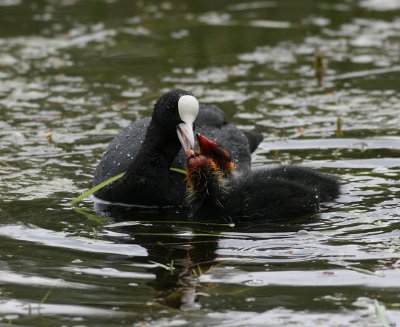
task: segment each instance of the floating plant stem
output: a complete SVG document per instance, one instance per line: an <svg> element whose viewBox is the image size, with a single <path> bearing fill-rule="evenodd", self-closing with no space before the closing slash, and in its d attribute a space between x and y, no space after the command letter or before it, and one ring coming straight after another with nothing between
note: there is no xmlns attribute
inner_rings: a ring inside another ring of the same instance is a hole
<svg viewBox="0 0 400 327"><path fill-rule="evenodd" d="M318 50L315 55L315 60L314 64L315 72L315 76L317 80L317 84L320 88L322 86L323 82L324 73L324 69L323 56L319 50Z"/></svg>
<svg viewBox="0 0 400 327"><path fill-rule="evenodd" d="M374 302L375 310L375 312L381 323L382 323L383 327L390 327L390 324L384 310L385 310L384 306L380 304L376 299Z"/></svg>
<svg viewBox="0 0 400 327"><path fill-rule="evenodd" d="M123 172L106 180L90 189L79 196L75 198L71 201L71 205L79 202L101 189L115 181L121 178L125 175L125 172ZM170 170L174 172L179 173L186 175L186 171L182 169L176 168L171 167Z"/></svg>
<svg viewBox="0 0 400 327"><path fill-rule="evenodd" d="M336 135L337 137L341 137L343 136L342 125L342 119L340 115L337 117L336 126Z"/></svg>
<svg viewBox="0 0 400 327"><path fill-rule="evenodd" d="M170 171L176 172L179 173L186 175L186 171L182 169L171 167L170 166Z"/></svg>
<svg viewBox="0 0 400 327"><path fill-rule="evenodd" d="M111 224L103 227L109 228L125 226L131 226L146 223L167 224L169 225L172 224L197 225L215 226L222 227L231 227L231 228L235 227L235 223L216 223L210 222L190 221L186 221L166 220L137 220L133 221L127 221Z"/></svg>
<svg viewBox="0 0 400 327"><path fill-rule="evenodd" d="M52 292L52 290L48 290L44 295L40 301L39 303L38 310L39 312L41 307L50 296Z"/></svg>
<svg viewBox="0 0 400 327"><path fill-rule="evenodd" d="M365 274L370 275L376 276L376 273L373 271L362 268L357 267L353 266L346 266L347 269L355 271L361 273Z"/></svg>
<svg viewBox="0 0 400 327"><path fill-rule="evenodd" d="M172 276L174 273L175 269L174 265L174 261L172 259L170 263L171 264L165 265L164 264L153 261L148 261L153 264L170 272Z"/></svg>
<svg viewBox="0 0 400 327"><path fill-rule="evenodd" d="M106 180L90 189L79 196L75 198L71 201L71 204L77 203L81 201L87 197L91 195L102 188L119 179L123 177L125 173L121 173Z"/></svg>
<svg viewBox="0 0 400 327"><path fill-rule="evenodd" d="M196 266L192 268L192 270L193 274L197 277L201 277L199 276L203 275L203 272L200 265L198 263Z"/></svg>
<svg viewBox="0 0 400 327"><path fill-rule="evenodd" d="M185 236L190 237L222 237L223 235L215 233L216 234L206 233L196 233L184 235L173 233L135 233L136 236L157 236L176 237L178 236L179 237Z"/></svg>

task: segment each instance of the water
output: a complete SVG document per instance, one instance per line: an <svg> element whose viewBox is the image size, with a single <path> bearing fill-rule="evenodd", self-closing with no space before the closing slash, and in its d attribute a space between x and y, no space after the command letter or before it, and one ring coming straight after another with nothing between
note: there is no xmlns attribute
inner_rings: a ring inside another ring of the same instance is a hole
<svg viewBox="0 0 400 327"><path fill-rule="evenodd" d="M31 326L266 326L382 326L374 303L379 302L389 322L399 325L400 235L399 188L400 156L400 4L399 0L321 1L164 1L52 1L0 0L0 257L0 324ZM163 92L174 87L190 88L202 103L216 103L225 110L229 119L244 129L254 129L266 136L253 158L254 165L286 163L312 166L340 176L343 186L343 195L315 217L284 223L254 222L233 227L183 223L185 217L162 213L123 213L125 221L96 214L89 199L76 208L68 204L71 199L89 187L95 168L112 137L132 121L150 114L153 102ZM314 61L316 52L322 53L325 69L323 85L319 88L315 78ZM343 124L338 129L338 116Z"/></svg>

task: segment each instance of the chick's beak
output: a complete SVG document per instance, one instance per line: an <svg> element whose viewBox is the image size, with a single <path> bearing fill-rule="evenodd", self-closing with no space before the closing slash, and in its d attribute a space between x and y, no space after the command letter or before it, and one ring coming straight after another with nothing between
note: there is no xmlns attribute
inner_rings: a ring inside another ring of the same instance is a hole
<svg viewBox="0 0 400 327"><path fill-rule="evenodd" d="M217 145L216 143L210 140L206 137L203 135L199 133L196 134L201 153L206 154L208 154L214 152L218 146Z"/></svg>
<svg viewBox="0 0 400 327"><path fill-rule="evenodd" d="M230 162L231 160L231 155L229 151L215 141L209 139L203 135L199 133L196 134L199 145L200 151L200 153L206 156L208 156L214 159L219 160L226 162Z"/></svg>

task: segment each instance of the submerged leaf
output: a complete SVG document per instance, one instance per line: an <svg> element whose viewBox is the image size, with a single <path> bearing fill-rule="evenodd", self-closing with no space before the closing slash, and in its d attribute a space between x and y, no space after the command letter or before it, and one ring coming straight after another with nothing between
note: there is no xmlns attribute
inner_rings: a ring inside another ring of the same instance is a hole
<svg viewBox="0 0 400 327"><path fill-rule="evenodd" d="M74 210L75 212L84 216L89 220L96 222L97 224L104 225L107 221L107 219L106 218L94 213L92 212L94 211L83 207L74 207Z"/></svg>

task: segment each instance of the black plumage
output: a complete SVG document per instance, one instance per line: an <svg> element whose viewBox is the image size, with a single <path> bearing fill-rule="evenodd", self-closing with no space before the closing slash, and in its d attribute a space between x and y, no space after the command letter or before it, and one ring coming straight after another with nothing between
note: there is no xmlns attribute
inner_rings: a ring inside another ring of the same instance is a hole
<svg viewBox="0 0 400 327"><path fill-rule="evenodd" d="M267 170L258 170L246 171L239 175L226 179L222 173L211 160L200 155L194 159L189 159L187 183L188 187L188 209L193 218L204 219L220 219L236 221L240 220L263 219L270 220L287 219L317 212L319 208L319 200L316 190L297 182L277 177L272 177Z"/></svg>
<svg viewBox="0 0 400 327"><path fill-rule="evenodd" d="M176 89L165 94L156 102L152 117L141 119L131 124L123 130L112 140L97 167L93 181L94 186L122 172L127 172L123 178L107 186L95 193L95 197L112 202L131 204L143 206L178 206L184 203L186 187L184 181L184 175L169 171L170 167L185 169L187 159L176 134L176 125L181 122L176 112L177 102L182 95L191 95L185 90ZM237 163L238 170L243 171L250 169L251 149L255 148L262 139L262 135L250 132L246 135L234 125L226 121L222 110L217 107L200 105L199 113L195 122L195 129L210 136L225 144L232 153L233 160Z"/></svg>
<svg viewBox="0 0 400 327"><path fill-rule="evenodd" d="M320 203L334 199L339 195L340 189L337 179L333 176L321 173L309 168L295 166L268 168L263 167L236 173L230 162L230 152L216 142L208 139L204 136L198 134L200 153L194 154L188 160L187 181L189 210L194 217L203 217L210 218L221 217L234 220L247 219L283 219L297 217L318 211Z"/></svg>

